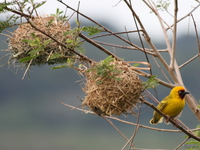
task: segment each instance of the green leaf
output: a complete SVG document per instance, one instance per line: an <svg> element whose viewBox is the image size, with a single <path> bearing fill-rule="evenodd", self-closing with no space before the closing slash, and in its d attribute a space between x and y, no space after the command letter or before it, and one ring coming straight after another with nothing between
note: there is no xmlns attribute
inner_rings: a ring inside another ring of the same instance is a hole
<svg viewBox="0 0 200 150"><path fill-rule="evenodd" d="M37 57L38 56L34 56L30 57L25 57L19 60L21 61L18 62L22 62L21 63L29 61Z"/></svg>
<svg viewBox="0 0 200 150"><path fill-rule="evenodd" d="M2 2L4 3L0 3L0 12L5 11L5 8L9 6L10 5L14 5L16 3L14 2Z"/></svg>
<svg viewBox="0 0 200 150"><path fill-rule="evenodd" d="M67 21L67 16L63 15L60 15L64 13L64 12L59 10L59 7L58 9L57 7L56 12L55 14L51 14L51 16L53 16L59 21L63 21L63 22Z"/></svg>
<svg viewBox="0 0 200 150"><path fill-rule="evenodd" d="M111 57L113 56L108 56L107 58L102 61L102 62L103 65L107 65L111 62L115 60Z"/></svg>
<svg viewBox="0 0 200 150"><path fill-rule="evenodd" d="M42 1L41 3L33 3L35 4L34 7L35 9L40 7L46 3L46 1Z"/></svg>
<svg viewBox="0 0 200 150"><path fill-rule="evenodd" d="M61 57L62 56L64 55L57 53L55 53L51 55L49 59L51 60L52 59L56 59Z"/></svg>
<svg viewBox="0 0 200 150"><path fill-rule="evenodd" d="M76 49L74 50L76 50L83 54L85 53L85 49L83 47L79 46L78 46L74 48Z"/></svg>
<svg viewBox="0 0 200 150"><path fill-rule="evenodd" d="M44 46L45 46L52 42L52 39L48 39L50 40L47 40L43 42Z"/></svg>
<svg viewBox="0 0 200 150"><path fill-rule="evenodd" d="M69 30L71 31L67 31L62 34L65 36L66 36L70 34L72 34L76 32L75 30Z"/></svg>
<svg viewBox="0 0 200 150"><path fill-rule="evenodd" d="M68 67L68 65L66 63L65 65L61 65L53 67L51 68L54 69L58 69Z"/></svg>
<svg viewBox="0 0 200 150"><path fill-rule="evenodd" d="M31 57L39 56L39 52L45 50L41 48L36 48L34 49L29 52L29 53Z"/></svg>
<svg viewBox="0 0 200 150"><path fill-rule="evenodd" d="M94 71L96 72L96 76L93 78L95 79L99 77L108 78L115 79L113 80L121 81L121 78L118 78L117 75L123 71L115 68L117 67L113 64L109 64L113 61L115 60L111 57L113 56L109 56L106 58L98 64L93 68L88 70L87 72ZM97 85L102 83L102 81L97 81L96 83Z"/></svg>
<svg viewBox="0 0 200 150"><path fill-rule="evenodd" d="M157 76L151 76L151 78L150 78L145 82L143 82L144 87L145 89L150 88L156 88L154 87L158 86L158 81L156 79Z"/></svg>
<svg viewBox="0 0 200 150"><path fill-rule="evenodd" d="M13 15L7 18L8 19L4 21L0 21L0 33L5 29L11 27L12 27L19 24L16 24L16 22L19 17L16 17L14 13Z"/></svg>
<svg viewBox="0 0 200 150"><path fill-rule="evenodd" d="M85 32L88 32L88 35L91 36L98 33L102 32L102 28L97 27L93 26L86 26L88 27L84 27L81 29Z"/></svg>
<svg viewBox="0 0 200 150"><path fill-rule="evenodd" d="M133 67L137 67L141 64L137 63L132 65Z"/></svg>

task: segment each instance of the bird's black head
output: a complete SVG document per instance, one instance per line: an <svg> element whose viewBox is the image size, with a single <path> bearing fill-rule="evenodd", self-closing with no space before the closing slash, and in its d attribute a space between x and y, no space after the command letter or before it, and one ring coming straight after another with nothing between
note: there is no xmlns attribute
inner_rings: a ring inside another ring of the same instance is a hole
<svg viewBox="0 0 200 150"><path fill-rule="evenodd" d="M179 90L178 92L181 99L183 99L184 98L186 94L190 94L190 93L184 90Z"/></svg>

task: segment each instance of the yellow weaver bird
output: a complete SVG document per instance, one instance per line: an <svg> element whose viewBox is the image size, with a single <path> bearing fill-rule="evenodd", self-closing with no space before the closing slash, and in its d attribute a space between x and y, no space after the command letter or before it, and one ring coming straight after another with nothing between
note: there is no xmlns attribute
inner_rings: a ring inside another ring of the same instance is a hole
<svg viewBox="0 0 200 150"><path fill-rule="evenodd" d="M184 98L186 94L190 94L190 93L185 91L185 89L181 86L177 86L173 88L168 96L165 97L157 106L158 109L166 115L172 118L175 118L183 109L185 105L185 101ZM162 121L162 114L161 116L158 112L154 111L153 116L154 117L150 120L150 124L154 124L161 123Z"/></svg>

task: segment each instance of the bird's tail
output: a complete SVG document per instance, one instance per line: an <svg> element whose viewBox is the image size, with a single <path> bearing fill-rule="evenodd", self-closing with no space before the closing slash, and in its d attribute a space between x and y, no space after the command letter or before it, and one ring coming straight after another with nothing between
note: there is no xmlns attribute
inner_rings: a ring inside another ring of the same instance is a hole
<svg viewBox="0 0 200 150"><path fill-rule="evenodd" d="M158 123L162 123L163 121L163 117L159 119L152 118L149 122L150 124L154 124L154 125Z"/></svg>

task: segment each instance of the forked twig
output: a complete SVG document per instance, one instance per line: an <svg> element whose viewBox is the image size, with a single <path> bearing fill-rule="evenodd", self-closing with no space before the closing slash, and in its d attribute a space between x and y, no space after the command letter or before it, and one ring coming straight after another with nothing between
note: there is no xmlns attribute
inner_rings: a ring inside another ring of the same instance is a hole
<svg viewBox="0 0 200 150"><path fill-rule="evenodd" d="M197 55L200 55L200 43L197 29L195 19L194 21L194 16L191 14L194 26L196 37L197 44L198 46L199 54Z"/></svg>
<svg viewBox="0 0 200 150"><path fill-rule="evenodd" d="M34 59L31 59L26 69L22 78L23 81L30 67L33 60Z"/></svg>
<svg viewBox="0 0 200 150"><path fill-rule="evenodd" d="M127 143L130 143L133 148L134 146L124 134L111 122L113 121L111 121L107 118L103 116L100 116L103 118L113 126L117 131L117 132L121 133L119 134L123 136L121 137L125 137L123 138L125 139L129 142Z"/></svg>
<svg viewBox="0 0 200 150"><path fill-rule="evenodd" d="M174 150L178 150L179 148L185 144L185 142L187 142L190 138L191 137L186 137L188 138L184 139L184 141L177 146Z"/></svg>
<svg viewBox="0 0 200 150"><path fill-rule="evenodd" d="M200 56L200 54L198 54L196 55L184 63L179 66L179 69L183 67L195 59Z"/></svg>
<svg viewBox="0 0 200 150"><path fill-rule="evenodd" d="M153 130L165 132L175 132L179 133L183 131L180 130L176 130L164 129L156 128L152 127L139 124L138 125L139 127L148 129ZM90 113L88 114L92 114L97 115L93 112L88 110L81 109L83 108L78 108L74 106L64 103L60 101L58 101L59 103L67 107L83 112L87 114ZM138 124L134 123L127 121L114 117L110 116L106 116L106 117L120 122L131 125L138 126L136 125ZM188 132L192 131L196 131L200 130L200 128L196 128L198 129L192 129L189 131Z"/></svg>

